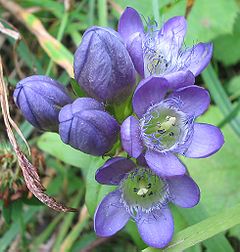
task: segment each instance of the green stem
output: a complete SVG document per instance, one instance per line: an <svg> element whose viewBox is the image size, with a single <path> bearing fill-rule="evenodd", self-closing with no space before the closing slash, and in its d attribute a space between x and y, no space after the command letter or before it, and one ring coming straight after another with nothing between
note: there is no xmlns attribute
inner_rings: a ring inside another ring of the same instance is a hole
<svg viewBox="0 0 240 252"><path fill-rule="evenodd" d="M102 26L106 27L107 25L107 0L98 0L98 11L99 25Z"/></svg>
<svg viewBox="0 0 240 252"><path fill-rule="evenodd" d="M93 26L94 24L94 16L95 4L95 0L89 0L89 11L88 15L89 23L88 21L89 25L89 26Z"/></svg>

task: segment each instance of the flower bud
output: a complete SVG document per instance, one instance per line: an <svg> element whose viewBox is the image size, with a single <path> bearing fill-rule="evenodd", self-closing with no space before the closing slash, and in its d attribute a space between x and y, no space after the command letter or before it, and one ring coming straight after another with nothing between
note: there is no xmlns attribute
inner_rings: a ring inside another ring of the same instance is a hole
<svg viewBox="0 0 240 252"><path fill-rule="evenodd" d="M33 75L22 80L18 83L14 92L14 100L16 104L23 114L26 120L30 122L34 126L39 129L45 131L58 131L58 116L59 112L63 106L67 104L72 102L72 100L63 86L56 81L46 76L37 75Z"/></svg>
<svg viewBox="0 0 240 252"><path fill-rule="evenodd" d="M110 151L113 145L116 141L119 130L119 126L116 120L105 111L103 105L94 99L92 98L79 98L73 102L63 107L59 114L59 133L63 142L73 147L91 155L100 156L109 151Z"/></svg>
<svg viewBox="0 0 240 252"><path fill-rule="evenodd" d="M120 102L129 96L135 82L135 72L133 64L126 48L118 33L109 28L96 27L92 27L85 32L81 43L74 55L74 70L75 78L79 84L85 91L90 96L100 101L116 102Z"/></svg>

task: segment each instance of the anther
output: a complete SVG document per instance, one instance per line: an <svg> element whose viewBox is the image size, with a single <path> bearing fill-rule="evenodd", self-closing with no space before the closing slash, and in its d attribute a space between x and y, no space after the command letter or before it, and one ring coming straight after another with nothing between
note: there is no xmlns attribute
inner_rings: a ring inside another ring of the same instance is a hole
<svg viewBox="0 0 240 252"><path fill-rule="evenodd" d="M158 130L159 135L160 134L162 134L166 133L166 129L161 129L163 130Z"/></svg>
<svg viewBox="0 0 240 252"><path fill-rule="evenodd" d="M150 182L147 187L147 189L150 189L152 185Z"/></svg>

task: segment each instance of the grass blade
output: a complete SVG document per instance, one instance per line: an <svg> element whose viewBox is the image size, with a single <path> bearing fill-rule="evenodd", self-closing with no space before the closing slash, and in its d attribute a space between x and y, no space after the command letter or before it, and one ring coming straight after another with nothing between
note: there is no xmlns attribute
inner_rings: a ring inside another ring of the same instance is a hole
<svg viewBox="0 0 240 252"><path fill-rule="evenodd" d="M211 64L208 67L202 74L203 79L207 87L208 88L213 99L222 112L225 117L229 116L229 114L233 111L233 107L226 93ZM230 120L229 123L233 129L236 134L240 137L240 118L238 117L234 117L236 118L231 118L231 122Z"/></svg>
<svg viewBox="0 0 240 252"><path fill-rule="evenodd" d="M41 46L52 60L57 64L65 69L72 78L73 75L73 67L72 69L73 56L71 52L58 41L48 33L39 19L32 14L25 10L14 2L10 1L0 0L0 4L9 11L21 22L37 37L38 41Z"/></svg>
<svg viewBox="0 0 240 252"><path fill-rule="evenodd" d="M214 236L235 226L240 224L240 204L237 204L235 207L223 210L218 214L202 221L183 230L177 233L174 237L172 241L169 246L162 250L158 249L150 248L143 250L143 252L154 252L158 251L167 252L177 252L182 251L195 245Z"/></svg>

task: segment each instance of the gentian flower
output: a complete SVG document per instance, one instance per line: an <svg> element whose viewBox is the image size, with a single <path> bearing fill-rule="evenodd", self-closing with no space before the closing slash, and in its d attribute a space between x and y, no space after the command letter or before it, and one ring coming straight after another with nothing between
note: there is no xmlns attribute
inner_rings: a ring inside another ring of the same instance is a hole
<svg viewBox="0 0 240 252"><path fill-rule="evenodd" d="M147 77L151 75L163 76L169 80L174 89L176 84L179 88L179 84L184 85L184 79L194 81L194 77L200 74L208 64L211 58L213 48L212 43L199 43L190 48L183 48L182 46L187 28L187 24L185 18L182 16L177 16L172 18L165 22L160 30L157 29L157 25L148 24L148 28L147 32L144 32L144 27L138 12L132 8L128 7L121 16L119 23L118 30L124 40L135 67L139 74L143 77Z"/></svg>
<svg viewBox="0 0 240 252"><path fill-rule="evenodd" d="M84 33L81 44L76 51L74 57L74 70L75 78L79 84L85 91L90 96L100 101L115 102L120 102L129 96L135 83L135 70L128 52L119 34L110 28L92 27Z"/></svg>
<svg viewBox="0 0 240 252"><path fill-rule="evenodd" d="M222 146L224 142L223 136L219 128L209 124L193 122L194 120L208 108L210 101L209 93L203 88L194 85L181 88L169 94L168 91L169 84L165 78L159 77L148 77L140 82L135 91L132 102L133 109L138 118L134 116L129 116L123 123L121 127L121 135L122 145L125 151L132 157L137 158L143 154L149 167L160 176L167 176L180 175L186 172L185 168L176 155L181 154L187 157L196 158L208 157L218 151Z"/></svg>
<svg viewBox="0 0 240 252"><path fill-rule="evenodd" d="M193 180L187 175L183 175L166 178L159 176L147 167L137 166L129 159L121 157L116 157L107 161L102 167L97 170L95 178L100 184L115 185L119 186L116 190L108 194L101 202L95 212L94 221L94 228L97 235L103 237L111 236L124 227L131 217L136 222L138 230L143 240L147 245L158 248L163 248L171 241L174 230L174 226L172 214L168 207L168 203L172 202L176 205L185 208L189 208L194 206L199 202L200 194L199 188Z"/></svg>
<svg viewBox="0 0 240 252"><path fill-rule="evenodd" d="M104 106L99 102L92 98L77 98L74 102L63 107L59 114L59 133L61 138L63 142L86 153L93 155L100 156L110 150L116 141L119 130L119 126L116 120L110 115L104 111Z"/></svg>
<svg viewBox="0 0 240 252"><path fill-rule="evenodd" d="M68 94L66 89L60 84L56 81L46 76L37 75L33 75L22 80L17 84L13 96L16 104L23 114L27 121L37 128L44 131L58 131L58 115L61 108L65 105L72 102L72 100Z"/></svg>

